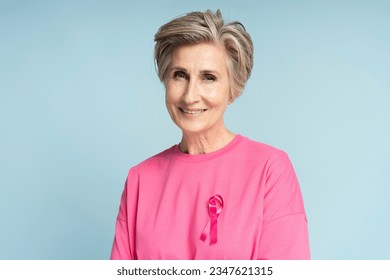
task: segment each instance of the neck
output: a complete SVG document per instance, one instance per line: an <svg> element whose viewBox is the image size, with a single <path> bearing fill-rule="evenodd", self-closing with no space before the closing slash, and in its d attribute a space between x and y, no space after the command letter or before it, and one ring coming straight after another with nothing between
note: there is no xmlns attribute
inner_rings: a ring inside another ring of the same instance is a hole
<svg viewBox="0 0 390 280"><path fill-rule="evenodd" d="M183 136L181 141L179 145L181 151L185 153L194 155L199 154L203 154L213 152L222 148L232 141L236 134L234 134L225 128L223 130L216 132L212 132L199 134L193 133L187 133L183 131Z"/></svg>

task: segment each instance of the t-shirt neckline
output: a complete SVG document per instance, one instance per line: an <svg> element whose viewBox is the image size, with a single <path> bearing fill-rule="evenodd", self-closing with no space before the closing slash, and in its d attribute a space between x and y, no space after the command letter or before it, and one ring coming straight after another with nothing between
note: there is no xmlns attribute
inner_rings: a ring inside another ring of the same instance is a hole
<svg viewBox="0 0 390 280"><path fill-rule="evenodd" d="M174 145L172 148L172 153L174 158L181 161L194 163L197 162L203 162L222 155L227 153L235 147L244 137L240 134L236 134L234 138L227 144L223 147L215 151L209 153L203 154L193 155L184 153L180 150L179 145L179 144Z"/></svg>

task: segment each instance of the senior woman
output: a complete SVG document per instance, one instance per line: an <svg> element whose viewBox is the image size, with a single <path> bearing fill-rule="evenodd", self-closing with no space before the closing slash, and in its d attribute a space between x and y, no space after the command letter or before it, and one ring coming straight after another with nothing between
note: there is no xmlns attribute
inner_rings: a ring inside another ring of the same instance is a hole
<svg viewBox="0 0 390 280"><path fill-rule="evenodd" d="M299 185L294 170L286 153L268 145L254 141L226 129L223 118L225 110L242 92L253 67L253 45L250 37L241 23L233 22L225 24L219 9L215 14L209 10L205 12L193 12L175 19L160 27L155 37L155 59L160 80L164 83L166 92L166 105L173 122L183 131L180 143L130 168L121 199L111 259L310 259L306 214Z"/></svg>

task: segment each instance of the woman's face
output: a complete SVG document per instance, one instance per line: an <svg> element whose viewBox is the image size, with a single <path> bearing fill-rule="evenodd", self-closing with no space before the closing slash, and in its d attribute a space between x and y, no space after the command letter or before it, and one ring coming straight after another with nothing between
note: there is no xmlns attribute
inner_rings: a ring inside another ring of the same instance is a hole
<svg viewBox="0 0 390 280"><path fill-rule="evenodd" d="M179 47L174 51L171 63L165 83L166 87L166 106L171 117L177 126L181 128L183 132L194 133L200 134L205 133L222 131L224 129L223 116L227 106L232 102L230 95L230 84L227 66L228 58L224 49L220 46L208 43L202 43L195 45L187 45Z"/></svg>

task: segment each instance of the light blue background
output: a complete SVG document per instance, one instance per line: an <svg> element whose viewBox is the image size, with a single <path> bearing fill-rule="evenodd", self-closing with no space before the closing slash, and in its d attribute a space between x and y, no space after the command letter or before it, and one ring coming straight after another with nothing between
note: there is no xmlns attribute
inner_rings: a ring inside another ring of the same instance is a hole
<svg viewBox="0 0 390 280"><path fill-rule="evenodd" d="M105 259L109 257L120 196L129 167L180 141L180 132L171 121L164 105L164 90L155 73L153 61L153 37L159 26L171 19L190 11L220 8L226 20L241 20L252 36L255 47L255 67L244 94L226 112L226 126L233 131L280 148L288 152L293 162L300 181L309 221L312 258L317 259L390 259L390 189L390 1L105 1L0 1L0 259Z"/></svg>

